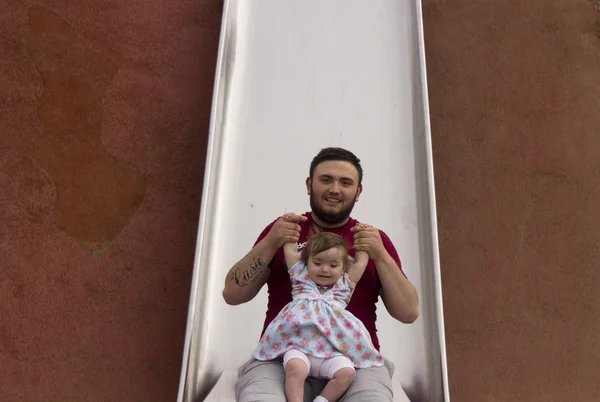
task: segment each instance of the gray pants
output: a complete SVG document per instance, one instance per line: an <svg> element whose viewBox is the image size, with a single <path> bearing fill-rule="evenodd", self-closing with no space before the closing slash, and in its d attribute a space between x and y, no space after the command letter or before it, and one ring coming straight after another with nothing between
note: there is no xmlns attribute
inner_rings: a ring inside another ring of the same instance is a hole
<svg viewBox="0 0 600 402"><path fill-rule="evenodd" d="M285 371L281 360L263 361L251 359L238 370L238 378L235 388L236 402L285 402L286 398L284 386L285 380ZM341 402L393 402L393 393L391 380L394 370L394 364L385 358L385 366L374 368L357 369L355 377L347 392L338 400ZM311 402L323 390L327 380L310 378L305 381L304 392L304 402Z"/></svg>

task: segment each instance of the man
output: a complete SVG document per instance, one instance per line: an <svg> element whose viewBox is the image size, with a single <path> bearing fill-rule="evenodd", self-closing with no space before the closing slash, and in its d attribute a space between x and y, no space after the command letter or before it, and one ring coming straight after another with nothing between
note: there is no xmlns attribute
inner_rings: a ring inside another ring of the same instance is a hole
<svg viewBox="0 0 600 402"><path fill-rule="evenodd" d="M379 343L376 332L376 304L380 295L390 316L404 323L412 323L418 318L418 298L416 290L403 273L397 252L386 233L375 228L360 229L356 227L358 221L350 217L352 211L362 192L363 171L359 160L353 153L341 148L324 148L312 161L306 184L307 192L310 197L311 212L295 216L295 222L286 221L280 218L268 225L259 236L252 250L241 260L232 267L226 277L223 297L228 304L235 305L245 303L253 299L266 282L268 289L268 305L263 331L284 306L292 300L290 279L285 265L282 246L288 242L298 242L300 249L311 234L321 231L333 232L342 236L350 247L368 252L371 260L357 286L347 309L363 322L370 333L375 347L379 350ZM286 400L284 386L285 374L281 360L260 362L251 358L239 371L239 376L236 386L236 399L241 402L257 401L272 402ZM391 381L394 367L392 362L386 360L386 366L357 370L353 383L340 400L346 402L393 401ZM324 380L308 379L305 385L305 400L312 401L325 385Z"/></svg>

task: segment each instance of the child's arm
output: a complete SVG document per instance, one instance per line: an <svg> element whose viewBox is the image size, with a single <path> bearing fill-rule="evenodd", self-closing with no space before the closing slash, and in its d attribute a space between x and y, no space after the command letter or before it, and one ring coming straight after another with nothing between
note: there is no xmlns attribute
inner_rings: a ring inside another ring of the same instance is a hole
<svg viewBox="0 0 600 402"><path fill-rule="evenodd" d="M370 256L366 251L359 251L357 250L355 254L355 263L349 268L347 272L351 280L356 283L360 280L368 264ZM361 223L357 226L364 228L370 227L370 225Z"/></svg>
<svg viewBox="0 0 600 402"><path fill-rule="evenodd" d="M288 242L290 243L285 243L283 247L285 260L288 270L292 268L300 259L300 254L297 249L299 243L295 242Z"/></svg>
<svg viewBox="0 0 600 402"><path fill-rule="evenodd" d="M288 270L292 268L300 259L300 254L298 251L298 242L289 242L284 244L283 248L285 261L287 266ZM296 214L291 213L287 213L283 215L283 220L288 220Z"/></svg>
<svg viewBox="0 0 600 402"><path fill-rule="evenodd" d="M347 272L350 278L354 283L358 283L364 273L369 261L369 256L367 252L363 251L356 251L354 264L349 268Z"/></svg>

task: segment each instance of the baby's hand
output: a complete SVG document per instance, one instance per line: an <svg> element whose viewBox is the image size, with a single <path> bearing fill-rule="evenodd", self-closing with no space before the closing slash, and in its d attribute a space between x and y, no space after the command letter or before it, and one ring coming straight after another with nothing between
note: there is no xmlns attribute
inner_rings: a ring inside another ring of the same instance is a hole
<svg viewBox="0 0 600 402"><path fill-rule="evenodd" d="M356 233L358 231L362 230L366 230L373 227L374 226L364 223L359 223L352 228L352 231ZM355 234L354 239L354 245L358 244L359 242Z"/></svg>
<svg viewBox="0 0 600 402"><path fill-rule="evenodd" d="M387 255L387 251L383 243L380 231L376 228L370 225L361 224L353 227L351 230L354 234L354 248L358 251L364 251L368 252L370 258L374 260L380 260Z"/></svg>
<svg viewBox="0 0 600 402"><path fill-rule="evenodd" d="M291 213L285 213L282 217L285 221L289 222L293 222L296 223L300 221L304 221L308 219L305 216L289 212Z"/></svg>

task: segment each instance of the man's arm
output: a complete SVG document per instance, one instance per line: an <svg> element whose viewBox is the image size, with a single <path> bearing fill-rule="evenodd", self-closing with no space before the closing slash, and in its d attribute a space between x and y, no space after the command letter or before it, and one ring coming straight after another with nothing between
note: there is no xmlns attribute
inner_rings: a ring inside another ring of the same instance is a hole
<svg viewBox="0 0 600 402"><path fill-rule="evenodd" d="M287 220L280 218L263 230L257 242L250 252L230 269L226 276L222 295L227 304L234 305L245 303L253 299L267 281L270 273L269 265L278 249L284 244L290 242L298 243L300 226L297 222L307 220L305 216L291 214Z"/></svg>
<svg viewBox="0 0 600 402"><path fill-rule="evenodd" d="M415 288L410 282L402 273L397 263L387 251L386 255L374 261L382 286L380 290L380 295L385 306L392 317L404 323L412 323L419 317L419 304L418 295Z"/></svg>
<svg viewBox="0 0 600 402"><path fill-rule="evenodd" d="M419 304L418 295L414 287L402 272L399 263L399 258L396 251L388 237L377 229L373 228L363 229L355 227L355 249L367 251L375 264L381 283L380 295L385 306L392 317L404 323L412 323L418 318L419 312ZM385 237L385 246L382 238Z"/></svg>
<svg viewBox="0 0 600 402"><path fill-rule="evenodd" d="M245 303L253 299L258 293L269 277L270 271L269 265L277 250L277 248L271 245L268 238L266 237L259 241L250 252L230 269L226 276L224 289L222 293L223 297L227 304L234 305Z"/></svg>

